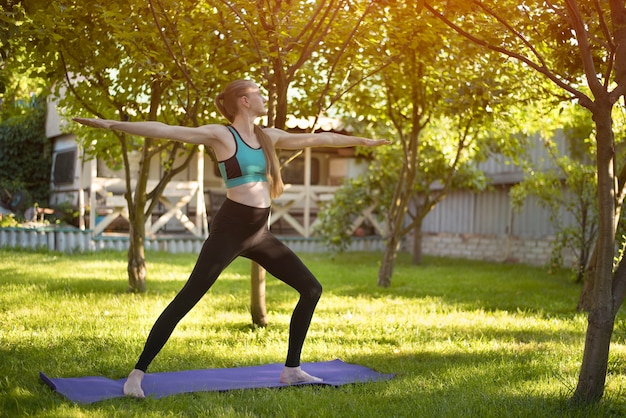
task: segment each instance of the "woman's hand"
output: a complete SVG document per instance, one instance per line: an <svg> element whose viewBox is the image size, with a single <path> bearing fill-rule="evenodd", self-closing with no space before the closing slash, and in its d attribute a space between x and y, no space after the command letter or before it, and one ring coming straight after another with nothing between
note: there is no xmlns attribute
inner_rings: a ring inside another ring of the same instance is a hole
<svg viewBox="0 0 626 418"><path fill-rule="evenodd" d="M83 125L95 128L110 129L111 127L116 121L108 120L104 119L88 118L72 118L72 120Z"/></svg>

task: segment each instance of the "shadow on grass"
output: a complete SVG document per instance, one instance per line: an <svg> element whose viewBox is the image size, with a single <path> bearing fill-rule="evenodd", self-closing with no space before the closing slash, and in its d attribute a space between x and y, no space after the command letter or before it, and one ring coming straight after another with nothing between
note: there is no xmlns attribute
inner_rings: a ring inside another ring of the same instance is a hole
<svg viewBox="0 0 626 418"><path fill-rule="evenodd" d="M465 310L504 311L549 312L554 315L570 315L575 312L581 287L573 282L567 273L549 274L544 268L519 265L491 263L463 260L429 258L421 265L414 265L407 261L406 256L397 262L390 288L383 288L377 285L377 270L371 267L371 263L352 263L354 255L347 255L341 259L317 261L320 270L325 271L321 266L325 264L337 266L336 270L344 276L337 277L326 289L336 295L351 296L363 296L375 298L409 298L413 299L438 298L444 303Z"/></svg>
<svg viewBox="0 0 626 418"><path fill-rule="evenodd" d="M498 351L483 353L459 353L445 354L429 352L383 356L375 355L355 356L350 358L350 362L361 364L383 373L398 373L391 382L375 384L380 388L370 388L365 385L358 385L352 389L356 393L363 393L367 398L367 405L372 404L372 410L393 411L401 404L403 410L410 410L417 416L474 417L529 416L556 417L619 416L626 412L626 405L622 399L606 400L600 404L588 406L572 405L569 400L574 390L575 376L563 376L558 364L533 350L512 352ZM546 389L536 389L537 382L545 382Z"/></svg>
<svg viewBox="0 0 626 418"><path fill-rule="evenodd" d="M390 288L377 287L377 263L371 254L356 253L334 258L322 255L302 256L322 283L327 294L351 297L414 299L439 298L442 302L465 310L545 312L551 315L571 315L575 310L580 288L565 275L549 275L544 269L525 266L429 258L420 266L412 265L404 254L400 256ZM125 252L86 253L71 256L45 252L17 252L27 267L18 270L0 265L0 275L3 284L20 286L29 285L41 291L64 294L119 294L128 292ZM175 255L151 251L147 256L148 264L148 294L177 292L184 284L193 268L197 255L193 254ZM220 277L215 288L230 291L229 286L223 286L223 281L238 282L249 289L250 260L239 258L227 268L229 278ZM293 294L291 289L268 275L267 288L274 295ZM56 269L52 275L47 269Z"/></svg>
<svg viewBox="0 0 626 418"><path fill-rule="evenodd" d="M71 256L49 252L17 251L13 256L18 255L22 261L21 268L17 269L10 265L0 265L0 286L30 287L37 292L45 292L53 294L93 295L113 295L130 293L129 288L125 253L114 252L84 253ZM182 254L152 253L147 256L147 294L165 294L179 291L183 287L193 268L197 256L193 254ZM245 283L245 289L249 291L250 261L243 259L238 259L229 266L217 282L226 280L231 283L238 282ZM222 287L221 282L218 287Z"/></svg>

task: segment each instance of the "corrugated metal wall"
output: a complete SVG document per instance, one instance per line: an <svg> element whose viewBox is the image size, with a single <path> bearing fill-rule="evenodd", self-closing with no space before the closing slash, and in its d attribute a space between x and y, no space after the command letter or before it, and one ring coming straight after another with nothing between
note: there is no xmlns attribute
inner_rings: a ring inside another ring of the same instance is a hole
<svg viewBox="0 0 626 418"><path fill-rule="evenodd" d="M553 236L555 232L554 227L551 222L549 212L538 204L536 198L530 196L520 210L512 210L509 195L509 186L498 186L490 190L478 193L459 191L450 194L425 217L422 229L424 233L482 234L493 235L508 235L524 237L540 237ZM570 214L562 214L562 220L568 225L572 220Z"/></svg>
<svg viewBox="0 0 626 418"><path fill-rule="evenodd" d="M424 233L479 234L509 235L523 237L548 237L555 235L555 229L550 220L550 213L538 204L537 198L530 196L521 209L513 209L509 197L511 186L523 180L523 173L520 167L513 164L502 156L494 156L479 166L492 181L492 186L483 192L456 191L451 193L428 214L424 220L422 229ZM533 145L528 151L538 170L549 170L554 168L541 138L535 136ZM565 138L561 135L556 135L555 140L560 153L565 153L567 146ZM561 220L566 226L573 223L573 216L564 212L561 216Z"/></svg>
<svg viewBox="0 0 626 418"><path fill-rule="evenodd" d="M493 189L485 191L479 194L474 194L476 202L475 227L472 233L479 234L494 234L499 235L508 233L510 227L511 209L508 194L508 187L502 186L495 186Z"/></svg>

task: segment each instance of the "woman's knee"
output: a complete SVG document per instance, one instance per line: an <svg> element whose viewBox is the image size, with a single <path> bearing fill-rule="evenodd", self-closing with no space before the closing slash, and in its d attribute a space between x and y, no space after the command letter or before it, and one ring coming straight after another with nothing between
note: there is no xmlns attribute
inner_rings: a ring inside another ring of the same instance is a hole
<svg viewBox="0 0 626 418"><path fill-rule="evenodd" d="M323 290L323 288L321 284L317 279L313 278L312 277L311 283L306 291L306 295L310 299L316 301L318 301L321 297ZM303 294L304 296L304 291Z"/></svg>

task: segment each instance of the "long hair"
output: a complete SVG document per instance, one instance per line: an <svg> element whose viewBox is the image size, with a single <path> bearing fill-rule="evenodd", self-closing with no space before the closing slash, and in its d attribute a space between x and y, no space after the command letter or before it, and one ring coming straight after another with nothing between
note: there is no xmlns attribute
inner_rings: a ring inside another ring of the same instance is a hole
<svg viewBox="0 0 626 418"><path fill-rule="evenodd" d="M267 165L266 174L270 188L270 194L271 198L276 198L281 195L284 189L284 184L280 172L280 164L271 138L257 125L254 125L254 131L263 150ZM250 89L256 87L255 84L248 80L235 80L227 85L223 92L218 95L215 100L215 104L220 113L230 122L233 122L238 111L239 111L237 103L238 99L246 95Z"/></svg>

